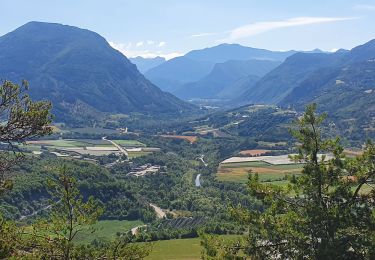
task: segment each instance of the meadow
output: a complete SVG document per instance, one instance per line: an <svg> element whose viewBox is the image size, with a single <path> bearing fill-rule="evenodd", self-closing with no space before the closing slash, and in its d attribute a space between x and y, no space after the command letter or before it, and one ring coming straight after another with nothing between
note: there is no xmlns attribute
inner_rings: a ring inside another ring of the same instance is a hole
<svg viewBox="0 0 375 260"><path fill-rule="evenodd" d="M193 238L191 239L177 239L171 240L157 241L153 243L153 249L148 257L144 258L147 260L161 260L159 259L168 260L190 260L201 259L201 253L200 238Z"/></svg>
<svg viewBox="0 0 375 260"><path fill-rule="evenodd" d="M190 260L201 259L201 251L200 238L191 238L189 239L180 239L164 240L152 242L153 246L150 255L145 260ZM85 229L78 233L75 241L80 244L88 244L95 240L102 240L111 241L115 239L118 232L123 232L130 231L133 227L144 225L144 223L140 221L114 220L103 220L98 222L92 227L95 231L93 233L91 228ZM239 235L224 235L220 237L227 241L231 241L237 239Z"/></svg>
<svg viewBox="0 0 375 260"><path fill-rule="evenodd" d="M77 235L75 239L77 243L84 244L88 244L95 240L102 240L111 241L116 239L116 234L119 232L123 233L131 230L132 228L143 225L143 222L138 220L137 221L119 220L100 220L90 228L86 228L81 231ZM94 230L94 232L91 231Z"/></svg>
<svg viewBox="0 0 375 260"><path fill-rule="evenodd" d="M201 254L202 248L200 244L201 242L200 238L191 238L189 239L180 239L166 240L153 242L153 249L148 257L145 258L145 260L196 260L201 259ZM220 238L226 242L231 243L238 240L241 237L238 235L220 235Z"/></svg>

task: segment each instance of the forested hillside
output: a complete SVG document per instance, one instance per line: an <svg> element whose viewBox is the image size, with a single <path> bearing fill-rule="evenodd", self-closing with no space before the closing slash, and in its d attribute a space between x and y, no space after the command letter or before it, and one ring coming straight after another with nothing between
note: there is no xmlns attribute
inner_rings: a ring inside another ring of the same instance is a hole
<svg viewBox="0 0 375 260"><path fill-rule="evenodd" d="M168 93L163 92L157 87L148 81L124 55L110 46L105 39L96 33L75 27L58 24L35 22L30 22L12 32L0 37L0 74L2 78L20 82L25 79L29 81L31 87L30 96L38 100L51 100L54 105L53 111L57 120L67 122L99 117L103 113L127 113L132 112L155 113L176 112L193 109L192 107Z"/></svg>

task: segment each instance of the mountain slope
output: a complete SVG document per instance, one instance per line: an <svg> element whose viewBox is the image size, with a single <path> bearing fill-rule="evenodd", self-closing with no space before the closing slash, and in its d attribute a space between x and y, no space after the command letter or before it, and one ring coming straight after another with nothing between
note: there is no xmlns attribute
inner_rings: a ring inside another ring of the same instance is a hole
<svg viewBox="0 0 375 260"><path fill-rule="evenodd" d="M160 65L166 61L165 58L161 57L149 58L144 58L140 56L133 58L129 58L130 61L137 66L137 69L142 73L144 73L151 69Z"/></svg>
<svg viewBox="0 0 375 260"><path fill-rule="evenodd" d="M195 50L188 53L184 56L172 59L148 71L145 75L148 79L162 89L173 93L183 85L189 83L195 82L202 79L210 73L216 63L222 63L231 60L236 60L243 61L255 59L260 60L282 61L287 57L296 52L294 51L282 52L272 51L247 47L236 44L222 44L220 45L200 50Z"/></svg>
<svg viewBox="0 0 375 260"><path fill-rule="evenodd" d="M296 87L279 104L304 104L310 102L316 102L321 103L323 107L327 107L327 110L338 112L342 107L357 104L358 108L365 106L375 110L375 101L371 102L362 102L364 99L373 98L373 91L375 94L375 41L371 41L355 48L343 56L332 66L324 69L320 69L311 74L302 82ZM352 99L351 102L345 102L348 98ZM323 100L327 101L331 98L330 102L324 103ZM359 108L359 112L364 110ZM363 100L360 102L357 100Z"/></svg>
<svg viewBox="0 0 375 260"><path fill-rule="evenodd" d="M241 101L245 103L265 103L274 104L280 101L292 91L297 86L302 82L312 73L318 69L330 66L338 61L343 55L342 53L329 54L319 53L297 53L286 59L280 66L279 66L263 77L256 85L247 87L248 89L241 98Z"/></svg>
<svg viewBox="0 0 375 260"><path fill-rule="evenodd" d="M184 109L189 109L190 105L186 104L170 94L164 92L147 80L125 56L111 47L104 38L93 32L75 27L58 24L35 22L30 22L12 32L0 37L0 77L18 82L23 78L30 82L31 89L30 94L35 99L47 99L52 101L54 105L54 112L59 120L67 121L73 120L76 115L88 110L92 114L99 112L121 113L138 112L174 112Z"/></svg>
<svg viewBox="0 0 375 260"><path fill-rule="evenodd" d="M268 72L280 64L278 61L258 60L250 60L246 61L240 60L231 60L223 63L217 63L209 74L205 77L197 82L185 84L173 93L179 97L184 99L197 98L222 98L226 99L235 97L241 95L243 92L240 86L240 81L246 78L248 84L254 83ZM232 86L236 84L236 87Z"/></svg>
<svg viewBox="0 0 375 260"><path fill-rule="evenodd" d="M347 92L351 90L355 90L361 93L367 93L365 91L372 93L370 90L375 88L375 39L365 44L352 49L351 51L341 55L337 61L330 66L323 69L318 69L307 76L305 80L298 84L280 103L282 104L303 103L310 102L320 96L332 92ZM333 101L337 101L338 95Z"/></svg>
<svg viewBox="0 0 375 260"><path fill-rule="evenodd" d="M172 92L179 87L184 84L189 82L196 81L200 79L210 72L214 65L215 64L207 61L197 61L183 56L174 58L146 72L145 75L150 81L157 85L162 89L166 91Z"/></svg>
<svg viewBox="0 0 375 260"><path fill-rule="evenodd" d="M287 95L279 104L284 106L292 105L298 109L302 109L307 103L317 103L320 110L329 113L330 117L336 120L338 127L345 130L345 136L349 136L353 139L375 138L375 42L374 40L357 47L346 53L337 63L330 67L323 69L317 70L310 75Z"/></svg>

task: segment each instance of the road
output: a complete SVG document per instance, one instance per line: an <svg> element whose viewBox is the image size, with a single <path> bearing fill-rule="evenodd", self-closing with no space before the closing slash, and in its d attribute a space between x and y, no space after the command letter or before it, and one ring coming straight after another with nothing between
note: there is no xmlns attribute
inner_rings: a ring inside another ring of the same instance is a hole
<svg viewBox="0 0 375 260"><path fill-rule="evenodd" d="M203 163L206 168L208 165L204 160L204 155L201 155L199 158L199 160Z"/></svg>
<svg viewBox="0 0 375 260"><path fill-rule="evenodd" d="M200 187L201 185L200 180L201 174L198 174L196 177L195 181L195 185L196 187Z"/></svg>
<svg viewBox="0 0 375 260"><path fill-rule="evenodd" d="M150 203L149 205L154 208L156 214L159 219L162 219L166 217L166 213L159 207L155 205Z"/></svg>
<svg viewBox="0 0 375 260"><path fill-rule="evenodd" d="M22 215L20 216L20 220L23 220L36 215L40 212L46 210L50 209L53 206L51 205L47 205L43 207L42 208L35 211L30 214L26 215ZM56 203L60 203L60 200L56 202Z"/></svg>
<svg viewBox="0 0 375 260"><path fill-rule="evenodd" d="M110 142L112 144L122 153L128 158L129 158L129 155L127 151L125 150L127 149L125 149L111 140L107 139L106 137L102 137L102 141L103 140Z"/></svg>
<svg viewBox="0 0 375 260"><path fill-rule="evenodd" d="M200 187L201 185L201 180L200 182L201 174L198 174L196 177L195 181L195 185L196 187ZM200 155L198 158L198 160L202 162L205 167L209 166L208 165L204 160L204 155Z"/></svg>

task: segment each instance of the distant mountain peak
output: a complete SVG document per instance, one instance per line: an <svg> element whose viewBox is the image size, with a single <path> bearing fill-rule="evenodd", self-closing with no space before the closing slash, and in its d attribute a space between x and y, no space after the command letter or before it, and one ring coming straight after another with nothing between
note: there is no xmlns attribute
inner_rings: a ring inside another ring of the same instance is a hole
<svg viewBox="0 0 375 260"><path fill-rule="evenodd" d="M349 50L341 48L337 50L336 53L345 53L349 52Z"/></svg>
<svg viewBox="0 0 375 260"><path fill-rule="evenodd" d="M145 58L141 56L139 56L135 57L129 58L130 61L137 66L138 70L142 73L145 73L149 70L155 67L160 65L166 61L164 57L156 56L158 57L150 58Z"/></svg>

